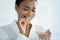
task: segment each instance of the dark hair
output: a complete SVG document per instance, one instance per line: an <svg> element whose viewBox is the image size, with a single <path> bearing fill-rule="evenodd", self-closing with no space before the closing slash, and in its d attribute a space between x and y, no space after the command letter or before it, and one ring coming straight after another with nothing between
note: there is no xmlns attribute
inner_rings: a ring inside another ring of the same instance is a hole
<svg viewBox="0 0 60 40"><path fill-rule="evenodd" d="M23 0L16 0L15 3L18 7L20 5L22 1L25 1ZM38 0L34 0L36 1Z"/></svg>

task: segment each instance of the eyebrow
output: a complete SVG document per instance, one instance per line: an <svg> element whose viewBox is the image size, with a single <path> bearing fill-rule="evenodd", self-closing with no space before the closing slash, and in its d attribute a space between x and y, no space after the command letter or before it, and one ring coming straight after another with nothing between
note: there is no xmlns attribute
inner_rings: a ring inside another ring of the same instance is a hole
<svg viewBox="0 0 60 40"><path fill-rule="evenodd" d="M26 8L30 8L28 6L24 6ZM36 7L33 7L33 9L36 9Z"/></svg>
<svg viewBox="0 0 60 40"><path fill-rule="evenodd" d="M26 8L30 8L28 6L24 6Z"/></svg>
<svg viewBox="0 0 60 40"><path fill-rule="evenodd" d="M33 7L33 9L36 9L36 7Z"/></svg>

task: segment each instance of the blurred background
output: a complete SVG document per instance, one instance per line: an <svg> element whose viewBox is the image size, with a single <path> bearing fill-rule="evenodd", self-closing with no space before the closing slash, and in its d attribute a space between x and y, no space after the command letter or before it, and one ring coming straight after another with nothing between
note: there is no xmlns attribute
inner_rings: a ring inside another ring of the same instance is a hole
<svg viewBox="0 0 60 40"><path fill-rule="evenodd" d="M45 30L50 29L52 33L51 40L60 40L60 30L59 32L60 28L60 0L37 0L36 7L37 8L36 11L36 16L32 19L31 23L34 24L42 26ZM17 14L15 10L15 0L0 0L0 27L11 23L15 20L17 20Z"/></svg>

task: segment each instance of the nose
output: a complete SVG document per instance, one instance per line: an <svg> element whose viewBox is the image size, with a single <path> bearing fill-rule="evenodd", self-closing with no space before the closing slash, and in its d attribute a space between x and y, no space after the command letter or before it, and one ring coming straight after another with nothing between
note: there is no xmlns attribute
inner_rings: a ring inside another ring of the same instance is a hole
<svg viewBox="0 0 60 40"><path fill-rule="evenodd" d="M26 12L23 16L23 18L26 18L31 16L32 12L30 10Z"/></svg>
<svg viewBox="0 0 60 40"><path fill-rule="evenodd" d="M30 16L30 13L27 13L23 15L23 18L26 18Z"/></svg>
<svg viewBox="0 0 60 40"><path fill-rule="evenodd" d="M30 16L31 16L32 12L30 9L27 15Z"/></svg>
<svg viewBox="0 0 60 40"><path fill-rule="evenodd" d="M28 14L24 14L22 17L22 18L26 18L30 16L30 14L26 13Z"/></svg>

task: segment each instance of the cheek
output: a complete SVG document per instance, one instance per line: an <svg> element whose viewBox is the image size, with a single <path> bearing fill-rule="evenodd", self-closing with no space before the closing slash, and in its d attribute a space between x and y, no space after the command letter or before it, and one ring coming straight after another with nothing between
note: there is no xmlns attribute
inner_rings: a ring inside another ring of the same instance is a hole
<svg viewBox="0 0 60 40"><path fill-rule="evenodd" d="M27 14L27 12L22 10L19 12L19 16L22 17Z"/></svg>
<svg viewBox="0 0 60 40"><path fill-rule="evenodd" d="M26 14L27 12L28 11L21 10L20 13L22 14Z"/></svg>
<svg viewBox="0 0 60 40"><path fill-rule="evenodd" d="M21 16L25 13L23 10L19 10L18 15L22 15Z"/></svg>
<svg viewBox="0 0 60 40"><path fill-rule="evenodd" d="M35 15L35 13L32 13L31 16L32 19Z"/></svg>

